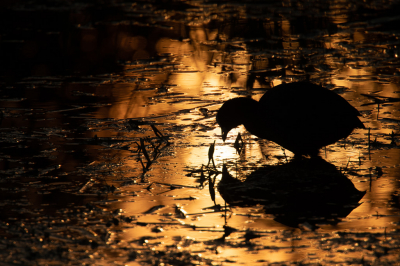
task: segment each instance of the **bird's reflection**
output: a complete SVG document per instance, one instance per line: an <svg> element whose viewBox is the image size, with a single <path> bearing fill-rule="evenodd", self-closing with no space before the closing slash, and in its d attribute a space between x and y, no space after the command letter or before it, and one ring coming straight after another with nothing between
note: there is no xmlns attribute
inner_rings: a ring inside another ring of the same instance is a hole
<svg viewBox="0 0 400 266"><path fill-rule="evenodd" d="M318 157L309 159L294 160L283 165L268 166L258 169L249 175L243 183L230 175L225 164L223 168L222 178L218 186L218 190L225 201L232 206L253 206L259 204L263 205L266 213L274 215L276 221L289 226L296 227L305 223L315 227L316 224L337 224L340 220L348 215L352 210L360 205L359 202L365 194L355 188L352 182L333 165Z"/></svg>

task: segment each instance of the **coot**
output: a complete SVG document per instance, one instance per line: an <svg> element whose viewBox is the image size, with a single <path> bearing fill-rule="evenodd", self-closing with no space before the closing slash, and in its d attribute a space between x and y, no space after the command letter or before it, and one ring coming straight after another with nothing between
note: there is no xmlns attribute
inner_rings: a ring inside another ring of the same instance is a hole
<svg viewBox="0 0 400 266"><path fill-rule="evenodd" d="M272 141L291 151L297 156L305 155L318 156L319 149L335 142L350 135L354 128L366 128L358 117L362 115L343 98L335 93L323 87L307 82L296 82L279 85L267 91L258 102L250 98L236 98L226 101L218 111L216 119L222 130L222 138L225 142L228 133L231 129L243 124L250 133L260 138Z"/></svg>

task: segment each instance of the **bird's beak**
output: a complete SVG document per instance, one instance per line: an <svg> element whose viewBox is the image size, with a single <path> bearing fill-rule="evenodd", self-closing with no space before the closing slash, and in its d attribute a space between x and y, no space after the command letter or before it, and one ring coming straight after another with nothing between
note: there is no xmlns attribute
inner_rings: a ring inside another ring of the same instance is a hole
<svg viewBox="0 0 400 266"><path fill-rule="evenodd" d="M224 130L222 127L221 132L222 138L225 143L226 137L227 139L228 130Z"/></svg>

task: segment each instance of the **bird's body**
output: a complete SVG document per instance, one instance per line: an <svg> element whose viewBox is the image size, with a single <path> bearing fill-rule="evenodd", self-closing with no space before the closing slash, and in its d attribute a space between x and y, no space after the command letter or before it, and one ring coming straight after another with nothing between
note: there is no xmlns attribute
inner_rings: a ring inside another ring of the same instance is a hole
<svg viewBox="0 0 400 266"><path fill-rule="evenodd" d="M363 124L359 119L360 113L343 98L335 93L323 87L307 82L297 82L286 84L281 84L267 91L258 102L249 98L236 98L226 101L217 113L217 122L221 126L224 140L231 129L241 124L252 134L260 138L272 141L291 151L297 155L304 155L317 156L320 148L334 143L340 139L345 138L356 128L365 128Z"/></svg>

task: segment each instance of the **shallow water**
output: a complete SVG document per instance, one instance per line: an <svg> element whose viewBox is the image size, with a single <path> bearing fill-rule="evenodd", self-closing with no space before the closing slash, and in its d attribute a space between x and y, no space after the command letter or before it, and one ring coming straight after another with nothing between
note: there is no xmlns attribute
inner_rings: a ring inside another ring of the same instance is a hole
<svg viewBox="0 0 400 266"><path fill-rule="evenodd" d="M400 174L399 127L400 116L399 59L398 1L301 1L224 3L196 1L190 2L175 1L169 4L114 2L109 5L59 1L47 6L34 2L4 5L1 12L1 27L0 172L1 176L0 259L5 265L69 264L108 265L215 265L366 264L398 264L400 245L399 231L400 217L399 184ZM247 133L243 127L231 131L225 144L220 137L220 130L215 121L216 111L225 100L239 96L250 96L257 100L272 86L306 79L321 84L338 93L361 112L366 129L357 129L348 138L321 150L321 157L331 165L292 165L288 163L293 155L272 142L262 141ZM330 178L349 188L349 202L340 187L331 187L324 181ZM233 145L239 131L245 142L239 155ZM214 168L208 157L210 146L215 140ZM336 203L321 201L321 191L330 195ZM320 176L310 184L305 179ZM237 198L244 199L245 204L237 204ZM301 176L300 180L294 178L291 171ZM358 191L366 192L358 200ZM303 194L302 185L310 192ZM229 174L223 171L224 163ZM257 198L256 193L266 194Z"/></svg>

